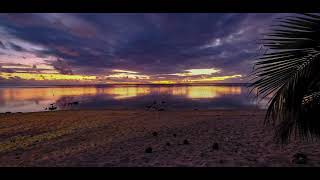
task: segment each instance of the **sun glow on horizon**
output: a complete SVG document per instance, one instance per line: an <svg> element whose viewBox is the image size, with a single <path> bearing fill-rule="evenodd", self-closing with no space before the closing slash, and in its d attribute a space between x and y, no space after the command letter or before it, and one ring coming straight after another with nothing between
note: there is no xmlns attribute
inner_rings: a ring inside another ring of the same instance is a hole
<svg viewBox="0 0 320 180"><path fill-rule="evenodd" d="M39 74L35 73L2 73L4 72L0 73L0 77L4 78L5 79L10 79L19 78L25 80L35 80L39 81L44 80L82 80L95 80L96 76L75 75L54 74L47 74L43 73Z"/></svg>
<svg viewBox="0 0 320 180"><path fill-rule="evenodd" d="M27 65L4 65L0 68L7 70L0 73L0 78L7 80L12 80L19 79L23 80L44 81L64 81L68 82L69 80L74 81L79 81L79 83L93 83L100 84L98 83L109 84L184 84L207 83L211 83L224 81L229 79L240 78L243 76L239 74L220 76L214 76L211 74L219 73L222 71L216 68L200 69L188 69L183 73L168 74L159 76L159 74L155 75L149 74L144 74L140 72L118 69L113 69L110 74L104 75L67 74L62 74L53 67L49 65L43 64L38 65L29 66ZM6 71L10 68L13 72ZM172 77L173 74L176 77Z"/></svg>
<svg viewBox="0 0 320 180"><path fill-rule="evenodd" d="M205 78L193 79L188 80L191 82L206 82L219 81L223 81L229 79L236 78L240 78L243 76L239 74L235 74L237 75L225 76L218 76Z"/></svg>
<svg viewBox="0 0 320 180"><path fill-rule="evenodd" d="M125 79L150 79L150 77L146 75L133 74L129 73L115 73L117 74L112 74L104 77L108 78L112 78Z"/></svg>

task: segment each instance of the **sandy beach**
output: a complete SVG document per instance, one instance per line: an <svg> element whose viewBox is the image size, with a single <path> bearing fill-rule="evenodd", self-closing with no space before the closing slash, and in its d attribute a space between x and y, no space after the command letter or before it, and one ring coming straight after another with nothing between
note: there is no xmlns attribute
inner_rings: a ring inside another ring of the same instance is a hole
<svg viewBox="0 0 320 180"><path fill-rule="evenodd" d="M307 142L294 141L282 147L273 140L273 132L271 128L264 128L263 121L265 111L253 109L235 109L233 110L176 110L166 111L126 110L75 110L51 112L23 113L0 114L0 166L106 166L110 167L119 166L154 166L184 167L249 166L320 166L320 141ZM308 157L305 164L297 164L292 162L295 153L303 153Z"/></svg>

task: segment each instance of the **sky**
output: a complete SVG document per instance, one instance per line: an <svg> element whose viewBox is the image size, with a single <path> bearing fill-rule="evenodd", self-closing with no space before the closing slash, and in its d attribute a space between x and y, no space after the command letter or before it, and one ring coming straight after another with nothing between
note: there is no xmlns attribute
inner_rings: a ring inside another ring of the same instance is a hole
<svg viewBox="0 0 320 180"><path fill-rule="evenodd" d="M26 14L0 14L0 85L34 85L57 84L112 84L123 83L140 84L208 83L242 83L247 81L247 76L252 70L254 61L261 50L261 45L259 39L263 38L263 33L268 31L277 18L285 16L285 14L266 13L250 14L213 13L209 14L203 13L173 13L167 14L161 13L149 14L135 13L75 14L48 13Z"/></svg>

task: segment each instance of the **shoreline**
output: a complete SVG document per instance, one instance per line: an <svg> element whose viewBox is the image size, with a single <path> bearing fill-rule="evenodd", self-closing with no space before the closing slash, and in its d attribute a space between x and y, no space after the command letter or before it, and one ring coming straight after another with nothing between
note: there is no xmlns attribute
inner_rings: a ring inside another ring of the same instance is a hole
<svg viewBox="0 0 320 180"><path fill-rule="evenodd" d="M252 109L178 110L155 111L137 110L106 110L101 109L91 110L70 110L50 112L41 112L0 114L0 166L106 166L110 167L119 166L129 167L136 166L167 166L172 167L189 166L193 167L248 166L320 166L320 141L302 142L297 139L284 146L274 143L272 128L263 126L263 121L265 110ZM291 162L295 153L305 153L309 160L304 164L298 164ZM152 148L151 153L146 149Z"/></svg>
<svg viewBox="0 0 320 180"><path fill-rule="evenodd" d="M121 108L115 107L113 108L85 108L75 109L77 108L71 109L62 109L51 111L48 110L38 111L16 112L14 111L0 112L0 115L21 114L38 113L56 112L61 113L59 112L78 111L143 111L152 112L156 112L159 110L147 110L147 108L138 107L126 108ZM264 109L259 107L249 107L229 108L206 108L208 109L202 108L185 108L177 107L179 108L174 108L170 107L172 108L165 108L165 111L170 112L192 111L247 111L255 111L253 110L260 111L265 111L268 109Z"/></svg>

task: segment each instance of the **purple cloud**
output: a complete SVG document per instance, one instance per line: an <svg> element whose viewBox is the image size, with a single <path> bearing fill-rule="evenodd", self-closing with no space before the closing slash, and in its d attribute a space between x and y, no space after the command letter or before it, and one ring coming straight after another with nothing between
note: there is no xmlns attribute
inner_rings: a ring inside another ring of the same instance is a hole
<svg viewBox="0 0 320 180"><path fill-rule="evenodd" d="M2 49L9 47L14 53L21 52L33 53L40 58L52 57L60 60L45 61L62 74L78 74L104 76L108 74L110 69L122 69L135 71L152 76L159 74L171 74L181 72L187 69L202 68L222 68L221 75L246 74L251 71L250 66L258 52L259 46L259 39L275 18L284 16L288 14L266 14L204 13L136 14L115 13L103 14L71 14L42 13L38 14L0 14L0 29L6 29L0 43L0 53L6 53ZM22 57L21 61L25 61Z"/></svg>

